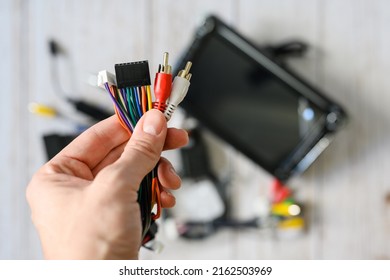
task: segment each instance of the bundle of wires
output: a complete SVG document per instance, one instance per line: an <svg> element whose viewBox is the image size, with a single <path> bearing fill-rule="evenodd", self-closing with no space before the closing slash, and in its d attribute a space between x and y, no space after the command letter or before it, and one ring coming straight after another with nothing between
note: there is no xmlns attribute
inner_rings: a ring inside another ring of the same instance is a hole
<svg viewBox="0 0 390 280"><path fill-rule="evenodd" d="M164 113L167 121L170 119L175 109L184 98L187 93L190 82L191 75L189 72L191 66L191 62L187 62L185 69L181 70L172 83L171 67L168 63L168 53L164 53L163 60L163 64L160 64L155 78L154 89L154 100L152 99L151 86L148 61L141 61L118 64L115 65L115 70L116 76L104 70L99 72L98 79L98 85L107 91L113 102L116 114L121 124L131 135L137 123L143 115L149 110L153 108L157 109ZM158 179L156 166L150 173L145 176L141 183L138 194L138 202L140 206L142 226L142 245L144 245L154 238L157 231L157 226L155 222L161 215L161 208L160 193L161 187ZM156 205L156 213L152 212Z"/></svg>

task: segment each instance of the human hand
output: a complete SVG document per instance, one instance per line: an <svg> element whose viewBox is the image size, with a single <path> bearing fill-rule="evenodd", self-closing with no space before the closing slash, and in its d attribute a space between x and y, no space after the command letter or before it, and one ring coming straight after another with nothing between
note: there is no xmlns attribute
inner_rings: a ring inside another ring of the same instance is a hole
<svg viewBox="0 0 390 280"><path fill-rule="evenodd" d="M143 178L159 163L158 174L163 190L161 194L161 203L163 207L173 207L176 199L167 189L178 189L181 181L168 160L160 157L162 150L179 148L188 142L188 136L185 131L173 128L167 129L166 121L162 113L156 110L150 110L139 121L129 141L129 135L120 125L115 116L109 118L95 125L82 134L39 170L33 177L27 188L26 194L31 210L32 220L39 233L45 258L52 259L136 259L141 245L141 227L140 210L137 201L137 192Z"/></svg>

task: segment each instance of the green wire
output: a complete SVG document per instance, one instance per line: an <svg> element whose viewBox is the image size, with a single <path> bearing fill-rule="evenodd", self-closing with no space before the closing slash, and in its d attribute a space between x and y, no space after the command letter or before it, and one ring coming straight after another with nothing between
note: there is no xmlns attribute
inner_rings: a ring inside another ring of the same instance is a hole
<svg viewBox="0 0 390 280"><path fill-rule="evenodd" d="M131 100L133 112L137 119L137 121L142 117L140 116L139 116L136 106L137 106L136 104L135 95L137 94L135 88L132 88L131 91Z"/></svg>
<svg viewBox="0 0 390 280"><path fill-rule="evenodd" d="M134 114L134 111L132 106L131 105L131 88L127 87L126 90L126 97L128 104L129 110L129 114L134 127L135 127L135 126L137 122L137 120Z"/></svg>

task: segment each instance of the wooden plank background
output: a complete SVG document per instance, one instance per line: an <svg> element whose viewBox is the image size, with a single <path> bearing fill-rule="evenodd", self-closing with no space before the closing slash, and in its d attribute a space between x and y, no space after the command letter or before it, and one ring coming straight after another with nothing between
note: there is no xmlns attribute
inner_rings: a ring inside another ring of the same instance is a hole
<svg viewBox="0 0 390 280"><path fill-rule="evenodd" d="M345 106L350 116L350 124L337 135L333 143L306 173L290 182L297 196L307 207L308 230L304 235L293 239L281 239L266 231L246 230L237 231L223 230L203 241L171 240L162 231L159 237L165 244L165 249L159 256L142 250L141 258L176 259L375 259L390 258L390 185L389 181L390 159L390 112L387 107L390 103L390 65L389 52L390 3L385 0L298 0L282 1L260 0L199 0L185 1L163 0L127 1L123 0L97 1L1 0L0 5L0 51L2 58L0 65L0 79L2 86L0 109L0 259L36 259L42 257L36 232L31 223L24 193L30 177L46 159L41 138L43 133L54 131L70 132L74 127L67 119L48 120L30 115L27 109L28 103L34 101L52 105L67 113L72 112L55 92L50 80L50 58L47 46L48 39L55 38L65 48L69 56L66 64L73 70L74 75L63 75L72 94L110 106L108 100L86 82L88 75L105 68L112 70L115 62L149 59L153 70L160 63L162 51L169 50L173 64L191 38L193 30L207 14L215 13L234 26L257 44L272 44L295 38L307 41L312 46L306 58L289 60L290 67ZM271 178L266 173L228 146L224 146L223 152L230 158L234 157L233 204L237 217L254 214L246 212L249 198L265 196Z"/></svg>

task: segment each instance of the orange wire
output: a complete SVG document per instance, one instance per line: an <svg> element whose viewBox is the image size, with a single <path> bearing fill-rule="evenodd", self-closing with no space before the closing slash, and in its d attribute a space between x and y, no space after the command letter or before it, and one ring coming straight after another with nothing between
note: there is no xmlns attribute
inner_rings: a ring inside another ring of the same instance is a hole
<svg viewBox="0 0 390 280"><path fill-rule="evenodd" d="M147 110L147 98L146 91L144 86L141 87L142 101L142 108L143 114L145 114Z"/></svg>
<svg viewBox="0 0 390 280"><path fill-rule="evenodd" d="M159 218L161 214L161 197L160 188L160 184L156 176L152 181L152 190L153 196L152 203L153 201L156 205L157 203L157 213L153 215L152 214L152 219L155 220Z"/></svg>

